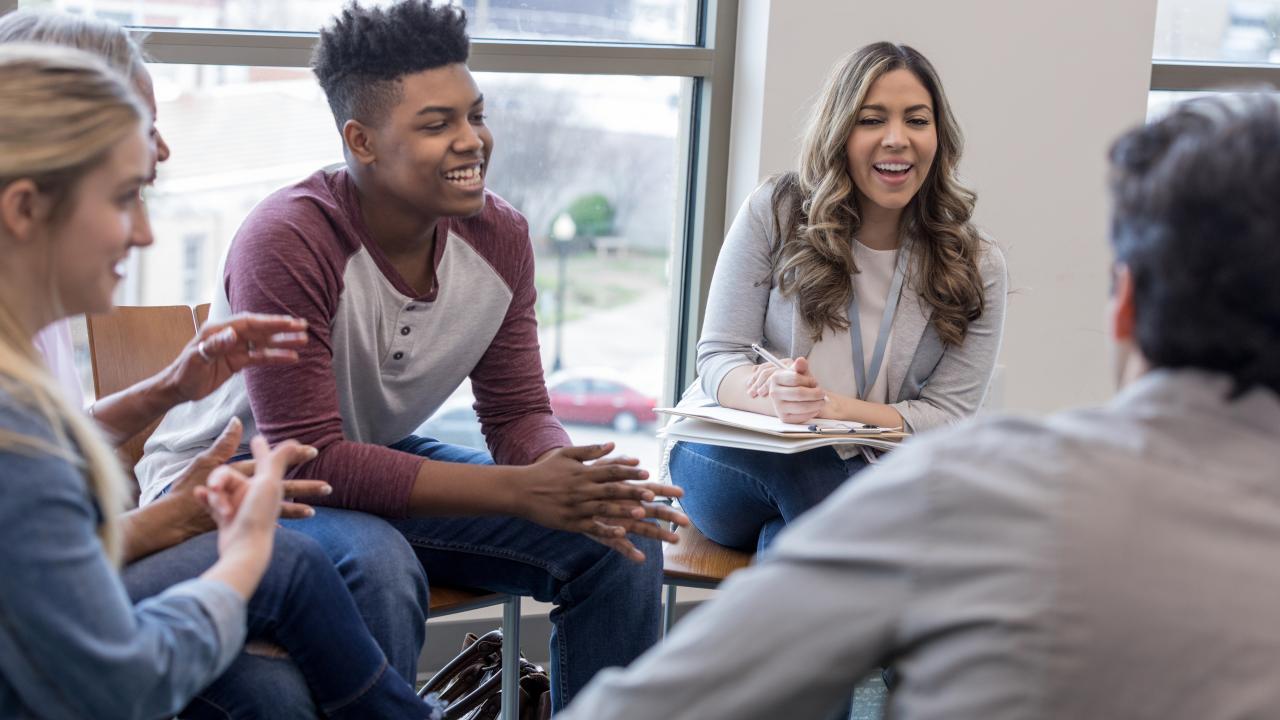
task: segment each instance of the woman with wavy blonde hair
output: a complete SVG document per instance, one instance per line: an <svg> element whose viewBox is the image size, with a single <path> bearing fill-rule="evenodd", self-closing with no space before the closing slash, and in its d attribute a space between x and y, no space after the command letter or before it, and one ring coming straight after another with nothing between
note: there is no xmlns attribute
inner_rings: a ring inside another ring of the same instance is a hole
<svg viewBox="0 0 1280 720"><path fill-rule="evenodd" d="M804 424L820 418L921 432L972 415L983 401L993 370L1003 328L1006 276L1002 253L970 223L976 197L956 178L963 138L933 65L912 47L879 42L852 52L832 69L804 136L799 169L768 180L749 197L728 232L713 276L697 359L699 379L686 394L683 404L712 404L772 415L786 422ZM716 542L741 549L765 549L783 526L819 502L874 457L844 446L788 455L683 442L672 447L669 466L673 480L687 491L682 505L695 525ZM751 346L756 343L781 359L781 369L757 356Z"/></svg>
<svg viewBox="0 0 1280 720"><path fill-rule="evenodd" d="M298 662L327 718L440 717L438 702L419 699L375 645L332 563L314 542L278 531L286 466L315 454L292 440L270 449L261 437L253 439L253 466L206 466L192 491L217 532L201 536L215 549L208 564L191 568L181 581L133 605L117 571L132 542L120 522L123 474L97 427L63 396L32 342L37 331L72 314L109 311L125 257L153 241L139 193L154 172L155 149L150 111L123 80L94 57L69 48L0 43L0 463L0 568L0 717L108 718L203 717L251 717L208 704L193 708L187 704L236 660L247 631L273 638Z"/></svg>

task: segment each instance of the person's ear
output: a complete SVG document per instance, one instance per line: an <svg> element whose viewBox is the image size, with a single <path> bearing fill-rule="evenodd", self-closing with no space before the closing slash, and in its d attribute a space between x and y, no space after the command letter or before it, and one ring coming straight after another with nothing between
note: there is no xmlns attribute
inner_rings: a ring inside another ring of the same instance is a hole
<svg viewBox="0 0 1280 720"><path fill-rule="evenodd" d="M1110 334L1114 341L1134 341L1136 327L1135 290L1132 272L1128 266L1118 262L1113 271L1113 289L1109 313Z"/></svg>
<svg viewBox="0 0 1280 720"><path fill-rule="evenodd" d="M0 224L7 235L20 242L28 242L33 238L38 227L47 222L51 204L50 199L29 179L19 179L4 187L0 192Z"/></svg>
<svg viewBox="0 0 1280 720"><path fill-rule="evenodd" d="M356 161L363 165L372 165L376 160L376 148L373 134L369 128L355 119L350 119L343 125L342 134L347 150Z"/></svg>

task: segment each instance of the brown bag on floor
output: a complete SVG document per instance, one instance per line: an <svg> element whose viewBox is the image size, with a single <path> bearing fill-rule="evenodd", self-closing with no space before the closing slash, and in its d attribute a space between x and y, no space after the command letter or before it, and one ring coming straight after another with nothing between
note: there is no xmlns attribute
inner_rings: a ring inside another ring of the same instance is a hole
<svg viewBox="0 0 1280 720"><path fill-rule="evenodd" d="M469 632L463 642L462 652L435 674L417 693L422 697L435 692L446 705L444 720L494 720L499 717L501 709L501 686L502 630L493 630L478 638ZM519 682L520 700L519 720L548 720L551 715L550 681L546 672L540 667L526 661L521 653Z"/></svg>

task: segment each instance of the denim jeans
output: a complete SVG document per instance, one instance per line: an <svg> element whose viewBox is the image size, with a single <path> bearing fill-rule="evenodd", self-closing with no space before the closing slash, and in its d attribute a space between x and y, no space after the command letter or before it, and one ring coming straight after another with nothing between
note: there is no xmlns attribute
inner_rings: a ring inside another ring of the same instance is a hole
<svg viewBox="0 0 1280 720"><path fill-rule="evenodd" d="M277 643L289 654L287 659L269 658L242 653L221 677L203 691L182 714L182 718L302 718L315 719L321 711L328 718L433 718L439 709L420 700L404 676L391 665L368 631L344 582L318 544L302 534L281 529L276 535L271 562L248 606L248 637ZM128 593L135 602L206 570L218 558L216 533L207 533L129 565L123 574Z"/></svg>
<svg viewBox="0 0 1280 720"><path fill-rule="evenodd" d="M784 454L724 447L680 441L671 450L669 465L672 482L685 490L681 506L695 526L708 538L722 545L750 552L764 551L787 524L821 502L856 472L867 465L859 455L844 461L830 446L793 454Z"/></svg>
<svg viewBox="0 0 1280 720"><path fill-rule="evenodd" d="M550 615L553 626L550 644L553 708L562 709L601 668L626 665L656 642L660 633L662 554L659 542L633 536L632 541L646 554L646 563L637 564L580 534L549 529L525 520L508 517L455 517L388 520L416 550L417 562L432 582L527 596L557 605ZM347 552L377 555L377 548L357 548L345 530L349 517L323 512L296 527L328 545L330 556L341 558ZM411 436L391 447L444 463L492 464L488 453ZM418 632L418 628L404 628L404 632Z"/></svg>

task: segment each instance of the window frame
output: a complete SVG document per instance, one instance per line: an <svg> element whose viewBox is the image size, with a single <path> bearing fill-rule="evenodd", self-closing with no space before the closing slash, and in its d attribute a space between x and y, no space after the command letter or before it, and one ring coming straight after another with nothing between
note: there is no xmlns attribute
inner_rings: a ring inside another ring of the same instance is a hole
<svg viewBox="0 0 1280 720"><path fill-rule="evenodd" d="M696 349L706 294L725 228L730 129L739 0L699 0L695 43L675 45L600 42L473 39L469 67L480 72L594 75L640 75L689 78L692 82L689 105L681 115L687 119L678 140L688 148L679 195L681 232L672 251L671 318L662 402L671 405L693 378ZM196 30L129 26L154 63L284 67L307 67L319 32ZM20 0L0 0L0 15L16 9Z"/></svg>

